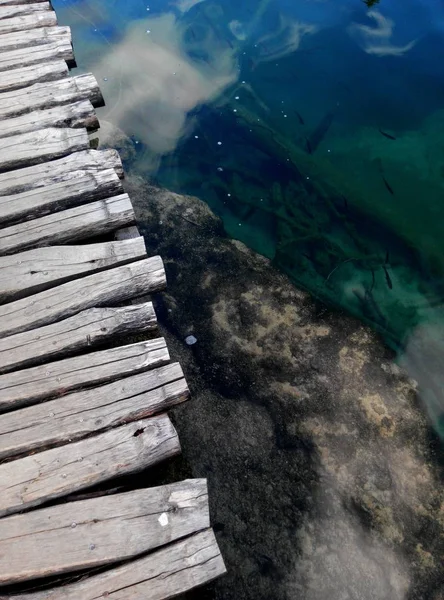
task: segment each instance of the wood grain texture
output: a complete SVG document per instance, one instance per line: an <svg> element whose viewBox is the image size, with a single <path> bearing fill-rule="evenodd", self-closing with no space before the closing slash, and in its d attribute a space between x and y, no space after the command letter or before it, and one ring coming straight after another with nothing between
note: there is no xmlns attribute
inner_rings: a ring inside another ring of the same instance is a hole
<svg viewBox="0 0 444 600"><path fill-rule="evenodd" d="M33 47L50 43L55 40L62 40L68 44L72 44L71 31L69 27L63 26L56 26L54 27L46 27L36 28L18 32L13 32L0 34L0 52L29 47Z"/></svg>
<svg viewBox="0 0 444 600"><path fill-rule="evenodd" d="M114 169L119 177L123 178L123 169L121 160L116 150L110 149L100 151L88 149L83 151L79 151L56 160L35 165L10 172L0 173L0 197L6 196L37 189L41 191L48 187L66 182L71 182L87 174L97 174L106 169Z"/></svg>
<svg viewBox="0 0 444 600"><path fill-rule="evenodd" d="M0 78L0 92L2 93L23 88L38 83L59 80L68 76L69 70L66 62L60 59L49 62L42 65L35 65L27 66L9 71L3 72Z"/></svg>
<svg viewBox="0 0 444 600"><path fill-rule="evenodd" d="M131 558L209 527L208 491L205 479L195 479L153 488L133 491L100 498L74 502L0 520L0 584L16 583L22 581L95 567Z"/></svg>
<svg viewBox="0 0 444 600"><path fill-rule="evenodd" d="M9 256L0 256L0 303L2 303L33 294L78 277L90 274L138 260L147 256L143 237L138 239L119 242L108 242L77 246L60 246L39 248Z"/></svg>
<svg viewBox="0 0 444 600"><path fill-rule="evenodd" d="M66 443L70 440L75 441L122 424L150 417L188 399L189 391L181 367L177 362L92 389L72 393L60 398L4 414L0 420L0 459L44 449Z"/></svg>
<svg viewBox="0 0 444 600"><path fill-rule="evenodd" d="M46 161L50 161L81 150L85 150L89 148L89 139L86 129L54 128L48 128L32 132L13 136L4 139L0 145L0 172L16 169Z"/></svg>
<svg viewBox="0 0 444 600"><path fill-rule="evenodd" d="M4 4L0 5L0 19L8 19L19 16L24 15L33 15L36 13L43 11L52 11L51 7L50 2L44 1L40 1L36 2L22 4L20 3L12 4Z"/></svg>
<svg viewBox="0 0 444 600"><path fill-rule="evenodd" d="M49 0L0 0L0 7L3 6L26 5L27 4L37 4L41 2L45 3Z"/></svg>
<svg viewBox="0 0 444 600"><path fill-rule="evenodd" d="M72 44L61 39L59 40L55 39L49 43L43 45L0 52L0 72L7 71L33 65L39 67L43 64L49 62L59 59L65 60L69 66L75 66Z"/></svg>
<svg viewBox="0 0 444 600"><path fill-rule="evenodd" d="M143 558L130 562L125 565L88 578L76 583L53 589L16 596L17 600L96 600L107 597L117 600L169 600L194 588L208 583L227 572L213 532L208 529L156 551ZM0 595L0 600L11 598Z"/></svg>
<svg viewBox="0 0 444 600"><path fill-rule="evenodd" d="M0 195L0 228L6 227L21 221L27 221L94 201L104 199L122 194L123 190L122 184L114 169L105 169L98 171L76 171L69 173L70 178L65 180L53 177L47 185L29 189L20 193L4 195Z"/></svg>
<svg viewBox="0 0 444 600"><path fill-rule="evenodd" d="M45 327L18 334L0 340L0 374L61 358L89 348L93 348L108 339L115 337L156 331L157 323L152 303L145 303L139 305L117 308L102 308L90 309L67 319Z"/></svg>
<svg viewBox="0 0 444 600"><path fill-rule="evenodd" d="M17 333L37 328L71 316L88 308L114 305L150 293L164 289L166 284L165 273L161 257L155 256L133 263L84 277L79 280L72 281L39 293L31 297L22 299L0 306L0 338Z"/></svg>
<svg viewBox="0 0 444 600"><path fill-rule="evenodd" d="M1 122L0 133L0 139L47 128L50 127L69 128L85 128L89 131L93 131L99 129L99 122L92 103L88 100L83 100L47 109L40 109L11 118L6 119Z"/></svg>
<svg viewBox="0 0 444 600"><path fill-rule="evenodd" d="M164 338L145 341L65 359L15 372L0 375L0 410L4 411L39 402L45 399L61 396L74 390L98 385L165 365L170 359Z"/></svg>
<svg viewBox="0 0 444 600"><path fill-rule="evenodd" d="M57 81L40 83L16 90L0 93L0 119L7 119L23 115L30 112L38 110L47 109L84 100L89 100L95 107L103 105L103 99L96 78L91 74L85 74L80 76L65 78Z"/></svg>
<svg viewBox="0 0 444 600"><path fill-rule="evenodd" d="M135 219L134 211L128 194L121 195L51 214L40 218L10 226L0 230L0 255L10 254L14 252L18 252L35 247L56 245L90 238L111 232L120 227L133 223Z"/></svg>
<svg viewBox="0 0 444 600"><path fill-rule="evenodd" d="M159 415L152 418L131 423L74 443L45 451L0 465L0 517L20 511L92 486L116 477L138 472L161 461L180 453L180 446L177 434L167 415ZM58 553L65 554L59 540Z"/></svg>
<svg viewBox="0 0 444 600"><path fill-rule="evenodd" d="M57 17L54 11L41 11L36 13L27 15L23 15L11 18L5 18L0 20L0 34L5 34L14 32L25 31L31 29L43 27L52 27L57 26Z"/></svg>

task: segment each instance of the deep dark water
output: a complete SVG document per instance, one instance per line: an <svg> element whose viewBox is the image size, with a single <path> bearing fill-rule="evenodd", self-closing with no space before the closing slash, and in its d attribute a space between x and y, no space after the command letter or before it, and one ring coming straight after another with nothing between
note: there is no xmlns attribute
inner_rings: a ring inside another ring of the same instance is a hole
<svg viewBox="0 0 444 600"><path fill-rule="evenodd" d="M439 577L442 556L442 481L437 453L444 426L442 389L443 299L444 73L444 6L433 0L380 0L369 9L361 0L164 1L54 0L60 22L72 25L79 69L96 73L108 104L101 112L100 142L118 147L124 157L133 198L150 252L160 252L166 261L170 288L158 301L157 312L193 386L193 401L175 413L186 462L194 475L209 477L213 518L230 575L204 593L216 598L398 599L442 598ZM195 200L155 192L145 187L146 181L201 198L223 221L213 220ZM271 260L273 268L228 239L238 239ZM187 334L194 333L199 341L191 350L182 343ZM398 369L396 362L420 383L420 401L414 384ZM374 334L351 318L350 314L372 327Z"/></svg>

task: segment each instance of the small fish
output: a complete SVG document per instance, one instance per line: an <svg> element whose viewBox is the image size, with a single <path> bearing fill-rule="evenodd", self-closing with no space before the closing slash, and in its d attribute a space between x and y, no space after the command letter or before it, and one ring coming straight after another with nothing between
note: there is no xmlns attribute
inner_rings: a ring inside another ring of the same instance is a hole
<svg viewBox="0 0 444 600"><path fill-rule="evenodd" d="M305 121L304 120L300 114L296 109L295 111L294 111L298 118L301 125L305 125Z"/></svg>
<svg viewBox="0 0 444 600"><path fill-rule="evenodd" d="M372 284L370 290L370 292L372 292L375 284L375 274L373 269L371 269L372 279Z"/></svg>
<svg viewBox="0 0 444 600"><path fill-rule="evenodd" d="M383 271L384 269L387 284L389 288L389 289L393 289L393 286L392 281L388 272L387 268L384 265L383 267Z"/></svg>
<svg viewBox="0 0 444 600"><path fill-rule="evenodd" d="M396 140L397 138L394 136L386 132L379 128L379 132L385 137L388 139L392 140Z"/></svg>
<svg viewBox="0 0 444 600"><path fill-rule="evenodd" d="M381 175L384 182L385 186L391 195L394 195L394 191L393 189L387 181L384 175Z"/></svg>
<svg viewBox="0 0 444 600"><path fill-rule="evenodd" d="M388 264L389 262L389 252L390 251L386 250L385 260L385 264Z"/></svg>
<svg viewBox="0 0 444 600"><path fill-rule="evenodd" d="M306 148L308 153L311 154L312 154L312 149L311 144L308 138L306 138Z"/></svg>
<svg viewBox="0 0 444 600"><path fill-rule="evenodd" d="M344 205L345 210L348 211L349 207L348 206L348 202L345 196L342 195L342 197Z"/></svg>

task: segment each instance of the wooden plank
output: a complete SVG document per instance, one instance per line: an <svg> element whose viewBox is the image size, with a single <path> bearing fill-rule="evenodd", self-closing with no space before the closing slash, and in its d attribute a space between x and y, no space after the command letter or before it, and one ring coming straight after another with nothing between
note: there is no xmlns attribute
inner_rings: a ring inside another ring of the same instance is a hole
<svg viewBox="0 0 444 600"><path fill-rule="evenodd" d="M71 44L63 40L55 40L45 45L2 52L0 54L0 72L21 68L25 66L35 65L39 66L47 62L51 62L57 59L64 59L71 68L75 66L73 51Z"/></svg>
<svg viewBox="0 0 444 600"><path fill-rule="evenodd" d="M54 27L46 27L31 29L23 31L0 34L0 52L40 45L50 43L55 40L62 40L69 44L72 44L71 31L69 27L63 26L56 26Z"/></svg>
<svg viewBox="0 0 444 600"><path fill-rule="evenodd" d="M146 418L185 401L189 398L189 391L179 363L174 363L95 388L72 393L62 397L22 409L3 414L0 420L0 459L40 450L78 440L122 424Z"/></svg>
<svg viewBox="0 0 444 600"><path fill-rule="evenodd" d="M0 79L0 92L6 92L19 89L38 83L57 80L68 76L69 70L65 60L56 60L38 66L34 65L19 68L9 71L3 72Z"/></svg>
<svg viewBox="0 0 444 600"><path fill-rule="evenodd" d="M116 308L101 308L89 309L69 318L45 327L14 335L0 340L0 374L61 358L98 345L103 342L118 335L124 336L157 330L157 322L152 302L142 304Z"/></svg>
<svg viewBox="0 0 444 600"><path fill-rule="evenodd" d="M93 106L97 107L103 105L103 98L99 86L95 77L91 74L86 74L67 78L56 81L37 84L17 90L0 93L0 119L6 119L19 116L33 111L51 108L61 105L77 102L81 100L90 100Z"/></svg>
<svg viewBox="0 0 444 600"><path fill-rule="evenodd" d="M59 59L40 65L30 65L2 72L0 80L0 92L6 92L19 89L38 83L58 80L67 77L69 73L69 69L67 64L63 59Z"/></svg>
<svg viewBox="0 0 444 600"><path fill-rule="evenodd" d="M90 131L99 129L99 122L92 103L88 100L83 100L69 104L58 106L48 109L38 110L1 121L0 134L0 138L5 138L24 133L40 130L51 127L56 127L63 128L67 127L74 128L85 128Z"/></svg>
<svg viewBox="0 0 444 600"><path fill-rule="evenodd" d="M123 187L119 178L114 169L105 169L101 171L74 171L66 174L70 178L65 180L50 179L50 183L43 187L35 187L20 193L0 196L0 228L22 221L34 219L45 215L109 197L120 195L123 191ZM21 173L20 169L14 173Z"/></svg>
<svg viewBox="0 0 444 600"><path fill-rule="evenodd" d="M36 2L24 4L6 5L0 5L0 19L8 19L24 15L33 15L36 13L43 11L50 11L52 10L49 2L46 1L42 2L40 0Z"/></svg>
<svg viewBox="0 0 444 600"><path fill-rule="evenodd" d="M0 6L6 6L13 5L11 6L17 5L36 4L40 2L46 2L49 0L0 0Z"/></svg>
<svg viewBox="0 0 444 600"><path fill-rule="evenodd" d="M89 148L89 139L86 129L56 128L48 128L32 132L9 137L2 141L0 145L0 172L24 167L46 161L52 160L80 150L85 150Z"/></svg>
<svg viewBox="0 0 444 600"><path fill-rule="evenodd" d="M123 178L123 169L120 157L117 151L113 149L99 150L88 149L74 153L53 161L35 165L10 172L0 173L0 197L16 194L30 190L40 190L60 183L69 182L87 174L95 175L106 169L114 169L119 177Z"/></svg>
<svg viewBox="0 0 444 600"><path fill-rule="evenodd" d="M0 255L10 254L34 247L61 244L89 238L111 232L120 227L133 223L135 219L134 211L129 197L126 193L121 195L69 209L26 222L17 224L0 230Z"/></svg>
<svg viewBox="0 0 444 600"><path fill-rule="evenodd" d="M25 31L31 29L43 27L52 27L57 26L57 17L55 11L43 11L28 15L23 15L12 18L7 18L0 20L0 34L4 34L21 31Z"/></svg>
<svg viewBox="0 0 444 600"><path fill-rule="evenodd" d="M194 588L208 583L226 573L226 569L213 532L209 529L151 553L147 556L119 567L82 580L76 583L52 589L15 596L17 600L95 600L108 597L117 600L169 600L187 592ZM8 600L11 596L0 596L0 600Z"/></svg>
<svg viewBox="0 0 444 600"><path fill-rule="evenodd" d="M0 520L0 585L15 583L37 578L72 572L129 559L209 527L208 491L206 479L193 479L158 487L127 492L105 497L74 502Z"/></svg>
<svg viewBox="0 0 444 600"><path fill-rule="evenodd" d="M4 411L22 406L34 404L48 398L57 397L78 389L95 386L167 364L170 359L164 338L159 338L65 359L19 371L0 375L0 410Z"/></svg>
<svg viewBox="0 0 444 600"><path fill-rule="evenodd" d="M0 517L17 512L98 484L113 478L138 472L161 461L180 453L180 445L177 434L168 416L164 414L149 419L137 421L80 441L46 451L0 465ZM58 551L62 553L59 539Z"/></svg>
<svg viewBox="0 0 444 600"><path fill-rule="evenodd" d="M143 238L118 242L108 242L77 246L67 246L39 248L10 256L0 257L0 303L37 293L45 289L61 284L74 278L94 273L141 259L146 256L146 250Z"/></svg>
<svg viewBox="0 0 444 600"><path fill-rule="evenodd" d="M46 325L73 315L81 311L89 308L114 305L148 293L159 291L165 288L166 280L162 259L157 256L88 276L78 280L68 282L57 287L39 293L29 298L25 298L0 306L0 338Z"/></svg>

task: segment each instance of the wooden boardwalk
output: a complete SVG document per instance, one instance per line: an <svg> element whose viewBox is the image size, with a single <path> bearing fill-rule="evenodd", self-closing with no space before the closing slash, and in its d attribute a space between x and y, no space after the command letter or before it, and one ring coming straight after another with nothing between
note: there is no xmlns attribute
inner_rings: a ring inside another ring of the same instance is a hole
<svg viewBox="0 0 444 600"><path fill-rule="evenodd" d="M94 108L104 103L94 75L69 76L69 67L75 64L69 27L59 26L51 4L43 0L0 0L0 521L0 587L0 600L13 596L26 600L89 600L108 597L123 600L161 600L181 594L226 572L209 520L208 495L205 479L188 480L159 487L113 492L113 478L139 472L181 452L178 437L166 410L190 397L180 364L171 362L165 340L158 337L155 311L147 295L163 289L167 282L161 257L147 257L144 241L137 232L132 204L122 185L123 171L117 151L91 149L88 134L99 127Z"/></svg>

